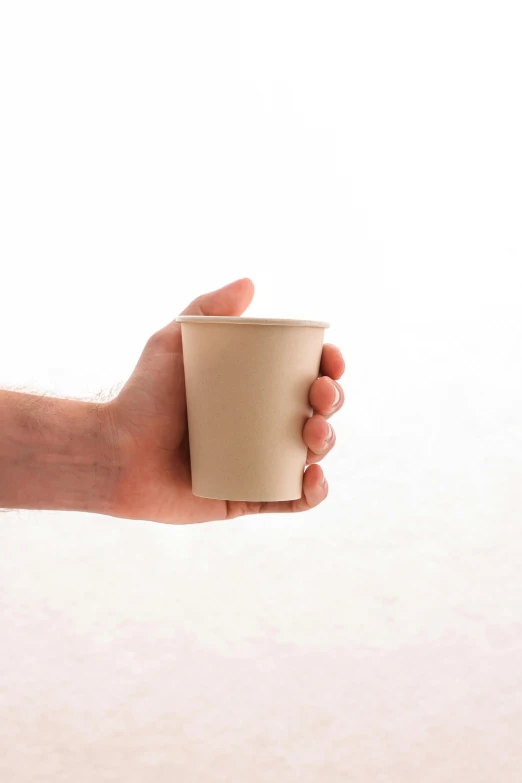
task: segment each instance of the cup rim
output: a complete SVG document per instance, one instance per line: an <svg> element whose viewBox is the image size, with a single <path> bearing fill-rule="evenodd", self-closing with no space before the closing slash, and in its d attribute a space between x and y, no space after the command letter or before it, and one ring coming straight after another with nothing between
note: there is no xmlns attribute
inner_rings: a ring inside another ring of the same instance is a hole
<svg viewBox="0 0 522 783"><path fill-rule="evenodd" d="M326 329L330 327L329 322L293 319L263 318L220 316L188 315L181 315L176 318L176 322L185 323L201 323L205 324L214 323L236 325L281 326L297 326L321 328Z"/></svg>

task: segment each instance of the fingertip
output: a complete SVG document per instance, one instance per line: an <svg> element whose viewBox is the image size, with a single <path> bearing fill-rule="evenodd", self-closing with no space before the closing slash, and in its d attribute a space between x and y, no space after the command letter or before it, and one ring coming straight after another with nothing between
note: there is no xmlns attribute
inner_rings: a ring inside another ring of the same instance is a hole
<svg viewBox="0 0 522 783"><path fill-rule="evenodd" d="M344 402L344 393L342 387L329 376L322 376L312 383L309 394L309 402L314 411L326 417L330 416L341 408Z"/></svg>
<svg viewBox="0 0 522 783"><path fill-rule="evenodd" d="M232 291L233 290L241 303L240 308L241 312L238 314L242 314L250 304L254 296L255 289L253 281L248 276L237 280L228 285Z"/></svg>
<svg viewBox="0 0 522 783"><path fill-rule="evenodd" d="M251 301L254 295L255 287L252 279L248 277L244 277L236 280L226 286L227 287L233 287L237 289L242 289L244 296Z"/></svg>
<svg viewBox="0 0 522 783"><path fill-rule="evenodd" d="M303 438L307 446L315 450L326 444L326 442L330 434L331 427L322 415L314 412L311 417L306 420L303 430Z"/></svg>
<svg viewBox="0 0 522 783"><path fill-rule="evenodd" d="M245 301L249 302L253 299L255 289L253 281L247 277L243 277L235 280L231 282L211 293L215 294L219 293L228 292L240 297Z"/></svg>
<svg viewBox="0 0 522 783"><path fill-rule="evenodd" d="M241 316L251 303L254 293L254 284L250 278L240 278L220 288L197 297L183 312L184 315L227 316Z"/></svg>
<svg viewBox="0 0 522 783"><path fill-rule="evenodd" d="M245 277L240 279L241 282L245 285L249 287L254 293L255 287L254 283L251 278L247 277Z"/></svg>
<svg viewBox="0 0 522 783"><path fill-rule="evenodd" d="M309 507L312 508L320 504L328 496L328 484L321 467L317 464L311 464L305 472L303 483L303 495Z"/></svg>
<svg viewBox="0 0 522 783"><path fill-rule="evenodd" d="M314 414L306 421L303 431L303 439L307 447L307 464L312 464L320 461L332 450L335 445L336 439L335 431L330 423L320 414Z"/></svg>
<svg viewBox="0 0 522 783"><path fill-rule="evenodd" d="M335 380L339 380L345 372L345 362L342 353L338 347L329 343L324 343L321 363L321 373Z"/></svg>

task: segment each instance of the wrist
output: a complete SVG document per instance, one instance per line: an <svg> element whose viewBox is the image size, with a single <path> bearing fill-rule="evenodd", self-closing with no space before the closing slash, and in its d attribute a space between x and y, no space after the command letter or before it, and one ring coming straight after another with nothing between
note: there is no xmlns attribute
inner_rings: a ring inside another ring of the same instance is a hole
<svg viewBox="0 0 522 783"><path fill-rule="evenodd" d="M119 470L117 456L116 442L108 403L97 403L78 401L61 400L61 414L64 418L64 436L57 439L54 457L59 468L60 477L54 496L56 509L79 511L104 514L113 514L115 490Z"/></svg>
<svg viewBox="0 0 522 783"><path fill-rule="evenodd" d="M0 441L0 505L8 508L83 511L111 514L118 469L108 405L7 392L1 392L0 419L2 434Z"/></svg>
<svg viewBox="0 0 522 783"><path fill-rule="evenodd" d="M83 508L77 509L97 513L115 515L116 489L120 472L119 449L112 417L110 403L85 403L89 407L86 411L86 424L92 452L86 454L86 466L92 465L92 472L88 481L84 486L85 490L84 496L80 491L79 502L83 504Z"/></svg>

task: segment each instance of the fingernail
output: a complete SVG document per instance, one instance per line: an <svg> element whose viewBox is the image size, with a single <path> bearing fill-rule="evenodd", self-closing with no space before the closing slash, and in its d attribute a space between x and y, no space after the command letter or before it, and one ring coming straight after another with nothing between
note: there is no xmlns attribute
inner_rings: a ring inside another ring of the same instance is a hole
<svg viewBox="0 0 522 783"><path fill-rule="evenodd" d="M336 407L340 401L341 396L340 391L338 386L334 382L335 396L332 404L332 408Z"/></svg>
<svg viewBox="0 0 522 783"><path fill-rule="evenodd" d="M334 435L334 431L332 427L328 422L328 431L326 437L324 438L323 445L325 448L329 446L333 439Z"/></svg>

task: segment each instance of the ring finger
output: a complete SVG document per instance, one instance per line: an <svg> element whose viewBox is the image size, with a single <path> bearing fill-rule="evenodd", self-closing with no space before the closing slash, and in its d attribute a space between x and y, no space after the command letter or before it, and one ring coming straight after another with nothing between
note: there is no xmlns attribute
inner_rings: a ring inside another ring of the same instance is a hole
<svg viewBox="0 0 522 783"><path fill-rule="evenodd" d="M335 444L335 432L329 422L320 414L315 414L306 421L303 430L303 438L308 448L307 457L307 464L316 463L323 459L330 451Z"/></svg>

